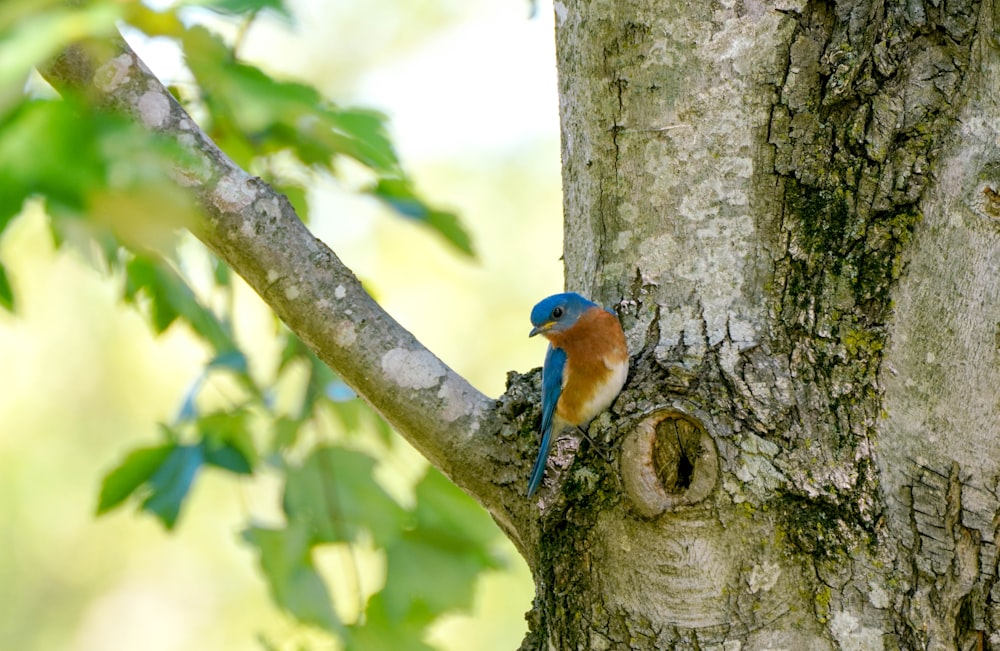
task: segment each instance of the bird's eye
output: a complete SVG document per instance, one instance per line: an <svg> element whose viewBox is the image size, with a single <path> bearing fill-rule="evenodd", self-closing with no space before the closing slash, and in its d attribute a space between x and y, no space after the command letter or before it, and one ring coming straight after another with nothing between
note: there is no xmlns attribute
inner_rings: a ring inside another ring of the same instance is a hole
<svg viewBox="0 0 1000 651"><path fill-rule="evenodd" d="M555 307L552 312L550 316L554 319L558 319L563 315L564 311L562 307Z"/></svg>

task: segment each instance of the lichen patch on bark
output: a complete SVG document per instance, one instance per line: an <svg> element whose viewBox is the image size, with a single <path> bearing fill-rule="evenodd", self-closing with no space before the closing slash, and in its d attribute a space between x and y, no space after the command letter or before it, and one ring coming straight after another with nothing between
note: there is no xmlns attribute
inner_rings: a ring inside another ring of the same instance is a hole
<svg viewBox="0 0 1000 651"><path fill-rule="evenodd" d="M249 182L251 176L241 171L234 171L219 180L213 192L213 203L218 210L225 212L238 212L251 204L256 196L256 190Z"/></svg>
<svg viewBox="0 0 1000 651"><path fill-rule="evenodd" d="M133 64L132 56L126 53L113 58L101 66L96 72L94 76L94 85L103 92L108 93L114 92L120 86L129 80L130 69Z"/></svg>
<svg viewBox="0 0 1000 651"><path fill-rule="evenodd" d="M170 103L167 97L157 90L152 89L146 91L139 99L137 104L140 120L147 128L156 129L163 127L170 116Z"/></svg>
<svg viewBox="0 0 1000 651"><path fill-rule="evenodd" d="M426 389L437 385L446 372L444 367L430 351L412 351L402 348L395 348L385 353L381 359L381 368L388 378L401 387L411 389Z"/></svg>
<svg viewBox="0 0 1000 651"><path fill-rule="evenodd" d="M441 418L446 422L453 422L463 417L472 416L477 406L470 399L470 386L464 381L456 377L449 377L441 386L437 395L443 401L443 407L440 413ZM478 423L475 423L469 434L471 434L478 430Z"/></svg>

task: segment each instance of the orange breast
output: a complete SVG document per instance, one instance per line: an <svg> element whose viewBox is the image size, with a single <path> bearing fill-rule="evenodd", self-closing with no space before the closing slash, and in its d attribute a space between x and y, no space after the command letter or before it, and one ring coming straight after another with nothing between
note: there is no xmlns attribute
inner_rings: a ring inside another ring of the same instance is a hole
<svg viewBox="0 0 1000 651"><path fill-rule="evenodd" d="M572 328L547 336L553 346L563 349L567 355L565 374L566 379L556 407L556 414L570 425L579 425L588 422L611 404L623 385L627 371L628 357L626 342L619 321L604 309L592 308L583 314Z"/></svg>

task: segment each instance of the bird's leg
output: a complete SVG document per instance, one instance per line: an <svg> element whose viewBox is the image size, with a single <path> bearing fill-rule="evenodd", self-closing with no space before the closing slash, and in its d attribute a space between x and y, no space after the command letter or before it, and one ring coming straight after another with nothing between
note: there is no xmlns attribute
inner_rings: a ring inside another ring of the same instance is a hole
<svg viewBox="0 0 1000 651"><path fill-rule="evenodd" d="M576 428L589 443L594 450L609 464L613 461L609 457L605 455L602 449L589 435L582 425L577 425Z"/></svg>

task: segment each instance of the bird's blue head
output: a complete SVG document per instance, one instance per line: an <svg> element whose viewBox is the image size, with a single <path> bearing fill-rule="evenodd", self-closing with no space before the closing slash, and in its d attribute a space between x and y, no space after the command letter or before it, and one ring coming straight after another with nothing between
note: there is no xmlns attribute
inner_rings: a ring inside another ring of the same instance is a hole
<svg viewBox="0 0 1000 651"><path fill-rule="evenodd" d="M598 306L577 293L563 293L547 297L534 306L531 312L530 319L533 326L529 336L551 332L560 332L573 326L582 314L589 309Z"/></svg>

